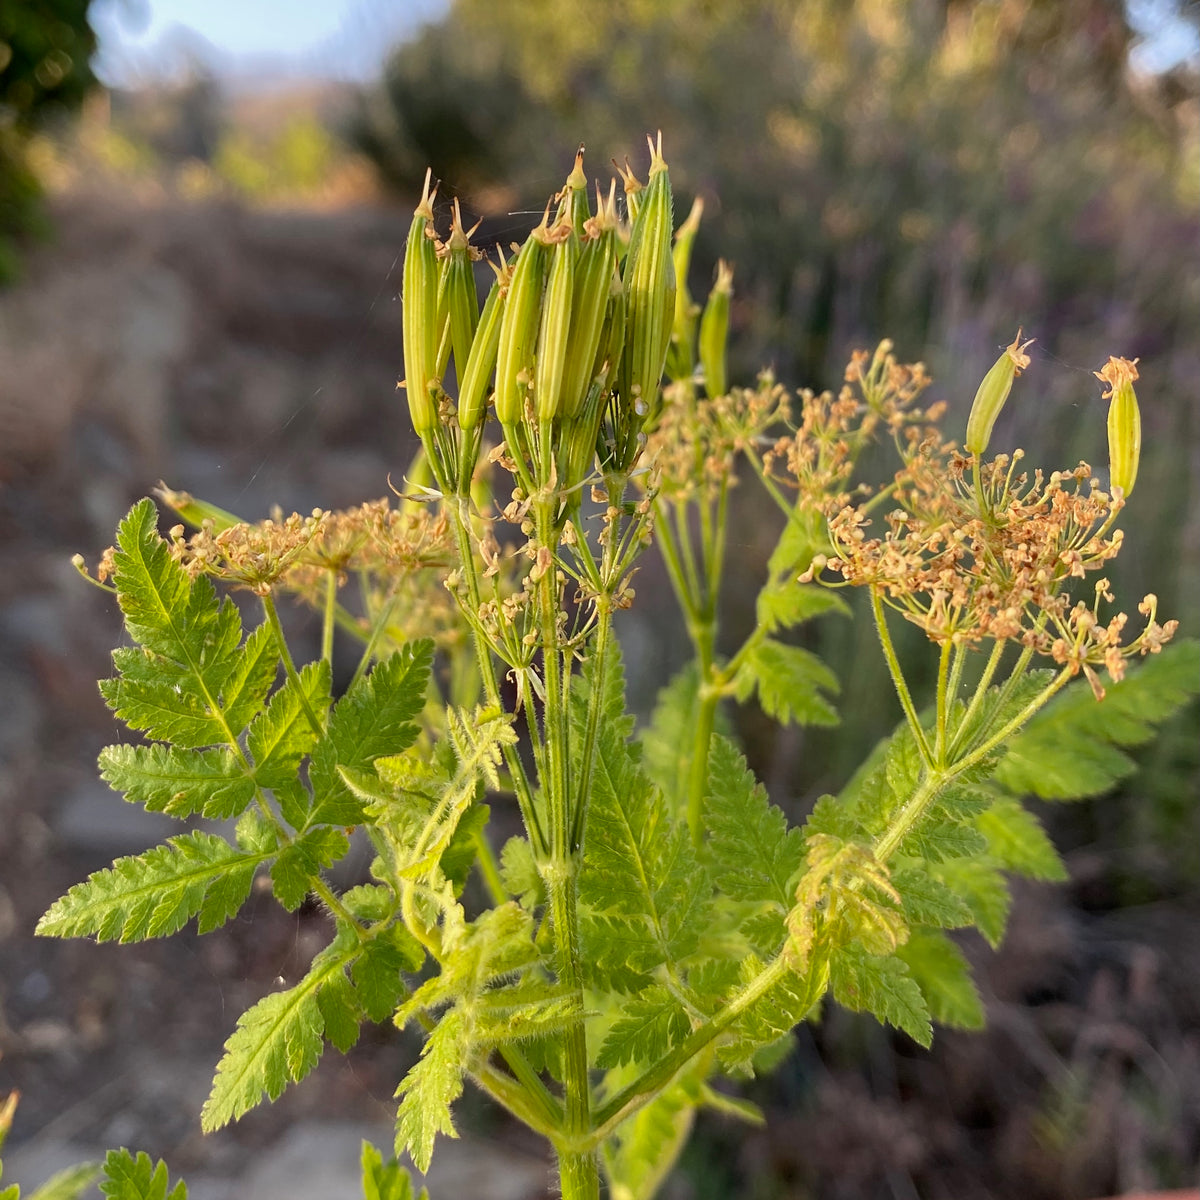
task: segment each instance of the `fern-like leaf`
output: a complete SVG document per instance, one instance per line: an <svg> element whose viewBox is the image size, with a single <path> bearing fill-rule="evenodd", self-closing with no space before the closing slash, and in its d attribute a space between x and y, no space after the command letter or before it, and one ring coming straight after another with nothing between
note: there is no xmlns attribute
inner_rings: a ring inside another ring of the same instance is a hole
<svg viewBox="0 0 1200 1200"><path fill-rule="evenodd" d="M236 753L228 747L210 747L202 750L176 748L156 743L147 745L112 745L101 751L99 762L101 777L113 788L124 793L126 800L144 805L147 810L183 818L197 813L211 819L226 819L239 815L254 798L254 783Z"/></svg>
<svg viewBox="0 0 1200 1200"><path fill-rule="evenodd" d="M709 765L709 792L706 802L706 825L710 832L710 867L716 887L735 900L756 901L776 905L785 913L792 905L792 894L787 885L802 863L805 842L800 829L789 828L785 815L771 803L733 744L723 737L713 739Z"/></svg>
<svg viewBox="0 0 1200 1200"><path fill-rule="evenodd" d="M414 1200L413 1185L408 1173L394 1157L385 1163L380 1151L366 1140L362 1143L361 1162L363 1200ZM416 1200L429 1200L427 1189L422 1189Z"/></svg>
<svg viewBox="0 0 1200 1200"><path fill-rule="evenodd" d="M1097 703L1088 687L1079 684L1064 691L1014 737L996 771L996 782L1014 796L1030 794L1049 800L1068 800L1101 794L1135 771L1135 763L1123 750L1144 743L1152 737L1155 728L1200 692L1200 641L1186 640L1165 647L1161 653L1130 669L1124 680L1110 686L1104 699Z"/></svg>
<svg viewBox="0 0 1200 1200"><path fill-rule="evenodd" d="M305 665L298 674L296 684L290 679L272 695L266 709L249 725L246 744L254 763L254 778L260 787L271 788L287 785L295 778L300 762L316 743L318 735L309 722L304 707L305 700L310 711L321 714L327 711L330 701L330 665L324 659Z"/></svg>
<svg viewBox="0 0 1200 1200"><path fill-rule="evenodd" d="M988 855L1006 869L1038 880L1063 881L1068 877L1065 865L1041 824L1018 800L1003 797L975 819L976 826L986 840Z"/></svg>
<svg viewBox="0 0 1200 1200"><path fill-rule="evenodd" d="M323 1045L324 1019L317 995L328 981L343 973L345 966L355 958L355 950L320 955L309 972L295 987L266 996L241 1015L237 1028L227 1041L210 1093L200 1116L205 1133L219 1129L257 1105L264 1094L275 1101L289 1082L298 1082L317 1064Z"/></svg>
<svg viewBox="0 0 1200 1200"><path fill-rule="evenodd" d="M789 645L770 638L765 638L754 646L739 670L735 683L737 699L744 702L755 692L764 711L779 722L806 725L831 726L837 724L839 718L825 695L836 695L839 690L838 678L817 656L800 647Z"/></svg>
<svg viewBox="0 0 1200 1200"><path fill-rule="evenodd" d="M674 812L684 812L694 743L693 733L699 710L698 682L699 676L696 664L692 662L683 668L658 694L649 725L640 732L644 769L653 782L659 787Z"/></svg>
<svg viewBox="0 0 1200 1200"><path fill-rule="evenodd" d="M221 700L222 687L237 671L242 628L238 610L230 600L219 604L212 583L204 576L191 581L156 531L157 511L149 499L134 506L119 527L113 577L127 629L141 649L125 648L113 653L119 676L101 683L101 693L125 723L153 737L185 748L231 742L240 730L232 729ZM239 694L246 695L244 678Z"/></svg>
<svg viewBox="0 0 1200 1200"><path fill-rule="evenodd" d="M457 1138L450 1108L463 1091L463 1070L467 1041L463 1019L457 1011L450 1011L435 1027L422 1049L421 1057L400 1083L396 1095L403 1097L397 1113L396 1138L396 1154L407 1152L420 1172L428 1171L435 1139L438 1133Z"/></svg>
<svg viewBox="0 0 1200 1200"><path fill-rule="evenodd" d="M347 825L361 824L364 816L363 801L352 792L339 768L352 772L369 772L378 758L401 753L415 741L419 731L413 720L423 708L432 660L433 642L427 639L406 644L363 676L334 706L325 735L313 750L309 772L315 803L308 822Z"/></svg>
<svg viewBox="0 0 1200 1200"><path fill-rule="evenodd" d="M880 1021L891 1024L907 1033L920 1045L928 1047L932 1040L929 1008L919 986L902 959L894 956L880 956L869 954L857 947L848 947L831 959L830 980L834 999L853 1011L868 1011Z"/></svg>
<svg viewBox="0 0 1200 1200"><path fill-rule="evenodd" d="M897 952L921 990L933 1021L950 1027L972 1030L983 1028L985 1018L982 1002L971 978L969 967L960 949L945 935L932 930L916 930Z"/></svg>
<svg viewBox="0 0 1200 1200"><path fill-rule="evenodd" d="M236 914L249 892L256 868L270 856L269 852L239 850L217 836L201 830L168 839L167 843L137 855L116 860L111 867L97 872L56 901L38 923L36 932L41 936L68 937L93 935L100 941L131 942L175 933L193 917L199 915L199 932L211 931Z"/></svg>
<svg viewBox="0 0 1200 1200"><path fill-rule="evenodd" d="M585 956L595 964L608 964L618 971L623 961L644 972L661 963L676 963L694 949L704 926L709 886L704 869L698 861L685 824L672 818L661 794L639 768L621 734L608 726L601 730L583 868L580 874L580 894L588 909L582 920Z"/></svg>
<svg viewBox="0 0 1200 1200"><path fill-rule="evenodd" d="M662 1057L690 1031L687 1014L678 1001L663 987L653 986L640 993L623 1006L622 1015L610 1028L600 1048L594 1065L603 1070L635 1063L651 1063Z"/></svg>
<svg viewBox="0 0 1200 1200"><path fill-rule="evenodd" d="M125 1148L108 1152L104 1164L100 1190L107 1200L187 1200L187 1187L181 1180L171 1187L167 1166L162 1160L154 1163L145 1152L138 1153L135 1159Z"/></svg>

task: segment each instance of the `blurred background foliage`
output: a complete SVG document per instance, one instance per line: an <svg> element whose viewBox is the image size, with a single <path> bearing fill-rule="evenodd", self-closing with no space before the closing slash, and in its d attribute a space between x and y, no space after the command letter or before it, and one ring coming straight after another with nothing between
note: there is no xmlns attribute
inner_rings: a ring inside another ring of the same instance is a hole
<svg viewBox="0 0 1200 1200"><path fill-rule="evenodd" d="M44 230L38 203L40 182L26 159L25 146L32 132L78 109L88 91L96 84L89 62L96 48L96 39L87 17L89 0L8 0L0 8L0 284L16 273L16 239Z"/></svg>

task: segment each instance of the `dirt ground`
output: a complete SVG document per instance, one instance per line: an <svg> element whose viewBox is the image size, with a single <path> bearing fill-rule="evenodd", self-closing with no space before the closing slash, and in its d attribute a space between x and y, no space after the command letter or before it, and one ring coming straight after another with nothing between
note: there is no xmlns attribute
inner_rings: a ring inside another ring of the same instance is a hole
<svg viewBox="0 0 1200 1200"><path fill-rule="evenodd" d="M94 561L128 506L162 479L252 517L276 503L301 511L379 496L411 456L394 387L399 367L399 261L407 220L381 208L308 215L130 200L80 191L55 202L56 241L31 253L25 280L0 297L0 1045L0 1088L23 1092L5 1166L54 1164L67 1151L124 1144L162 1155L193 1184L193 1197L275 1196L255 1164L273 1152L293 1197L318 1168L297 1155L296 1128L329 1159L334 1138L373 1130L386 1146L394 1089L416 1046L378 1030L344 1059L331 1052L311 1078L221 1135L201 1137L197 1118L222 1044L245 1006L301 969L324 937L319 913L286 914L262 896L223 931L128 947L34 941L30 930L51 901L88 872L161 838L164 824L126 806L95 777L95 755L117 732L95 688L121 631L112 600L81 583L68 561L77 550ZM798 1034L796 1051L776 1077L749 1089L771 1118L762 1130L705 1118L667 1195L683 1197L976 1200L1081 1200L1145 1188L1194 1186L1200 1173L1200 888L1150 890L1130 906L1116 864L1082 820L1063 820L1072 884L1017 888L1010 935L999 954L966 940L987 1002L989 1028L982 1036L940 1032L930 1053L844 1012ZM540 1147L468 1096L462 1121L492 1194L520 1200L549 1193ZM482 1184L451 1176L440 1195L472 1195ZM628 636L653 643L653 613Z"/></svg>

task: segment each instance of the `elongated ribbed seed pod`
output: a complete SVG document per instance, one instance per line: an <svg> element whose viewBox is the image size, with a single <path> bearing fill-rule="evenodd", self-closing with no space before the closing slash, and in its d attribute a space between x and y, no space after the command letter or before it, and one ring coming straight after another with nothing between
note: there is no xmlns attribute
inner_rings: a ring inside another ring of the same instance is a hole
<svg viewBox="0 0 1200 1200"><path fill-rule="evenodd" d="M460 427L465 430L473 429L480 421L484 412L489 382L496 364L504 302L510 279L510 271L501 254L500 267L493 267L497 276L487 298L466 358L456 364L460 374L459 387L458 416Z"/></svg>
<svg viewBox="0 0 1200 1200"><path fill-rule="evenodd" d="M1021 330L1016 337L985 376L978 389L969 415L964 443L966 449L977 458L981 458L988 445L994 424L1010 393L1013 381L1029 364L1031 358L1024 352L1033 339L1021 344Z"/></svg>
<svg viewBox="0 0 1200 1200"><path fill-rule="evenodd" d="M1110 400L1107 424L1110 462L1110 483L1113 488L1120 488L1124 496L1131 494L1137 477L1141 445L1141 423L1139 406L1132 382L1139 377L1136 365L1138 360L1110 357L1108 364L1094 375L1110 386L1104 397Z"/></svg>
<svg viewBox="0 0 1200 1200"><path fill-rule="evenodd" d="M703 200L696 196L687 218L676 232L672 255L677 288L671 338L666 367L668 376L673 380L688 379L694 371L696 351L696 328L699 306L695 304L687 286L692 250L703 210Z"/></svg>
<svg viewBox="0 0 1200 1200"><path fill-rule="evenodd" d="M610 283L608 304L599 346L592 370L593 381L605 372L604 388L611 388L623 363L627 328L627 298L623 281L618 271L614 270Z"/></svg>
<svg viewBox="0 0 1200 1200"><path fill-rule="evenodd" d="M524 395L531 384L541 311L549 231L549 208L540 223L529 235L515 259L502 317L497 355L495 401L496 416L503 425L514 425L522 419Z"/></svg>
<svg viewBox="0 0 1200 1200"><path fill-rule="evenodd" d="M481 255L470 243L471 231L466 231L462 223L459 203L456 197L450 235L445 246L446 259L442 302L446 310L449 335L457 374L460 382L480 317L479 303L473 264Z"/></svg>
<svg viewBox="0 0 1200 1200"><path fill-rule="evenodd" d="M609 297L616 260L616 238L617 218L614 180L607 201L597 192L597 215L588 221L584 240L576 267L571 319L559 410L564 417L574 418L583 404L594 377L593 369L609 309Z"/></svg>
<svg viewBox="0 0 1200 1200"><path fill-rule="evenodd" d="M434 191L430 192L431 172L427 171L422 196L414 214L407 240L403 274L402 317L406 390L411 420L417 433L423 436L432 430L437 420L437 409L430 390L430 382L435 378L438 343L438 261L432 227Z"/></svg>
<svg viewBox="0 0 1200 1200"><path fill-rule="evenodd" d="M716 278L710 293L700 322L699 351L706 393L711 399L725 394L727 390L726 358L733 276L732 268L723 260L718 260Z"/></svg>
<svg viewBox="0 0 1200 1200"><path fill-rule="evenodd" d="M559 413L571 321L577 251L572 226L564 222L552 228L547 236L553 240L553 247L549 254L550 264L542 308L535 376L534 401L539 422L552 421Z"/></svg>
<svg viewBox="0 0 1200 1200"><path fill-rule="evenodd" d="M661 155L661 133L657 144L651 143L652 160L649 178L631 233L630 245L623 274L628 306L626 352L629 356L629 400L640 417L649 415L656 404L674 316L676 285L671 251L672 229L672 199L667 164Z"/></svg>

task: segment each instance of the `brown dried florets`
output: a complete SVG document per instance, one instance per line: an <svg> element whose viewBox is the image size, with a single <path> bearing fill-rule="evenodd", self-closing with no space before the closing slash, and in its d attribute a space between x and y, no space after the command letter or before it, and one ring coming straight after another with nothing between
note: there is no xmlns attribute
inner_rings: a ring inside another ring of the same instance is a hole
<svg viewBox="0 0 1200 1200"><path fill-rule="evenodd" d="M1016 473L1023 454L1001 455L981 467L978 492L963 477L973 461L931 435L919 445L896 477L891 494L898 506L886 515L882 535L870 536L871 519L865 506L845 505L828 523L836 555L817 563L807 577L825 570L851 585L870 587L885 603L922 628L933 642L972 645L985 640L1014 640L1086 676L1099 689L1092 666L1102 665L1114 680L1121 678L1125 656L1156 652L1175 631L1175 621L1159 626L1154 619L1152 597L1142 604L1149 621L1141 636L1123 646L1124 613L1101 622L1100 602L1111 600L1106 581L1100 581L1093 604L1072 603L1066 585L1102 567L1119 553L1123 534L1111 528L1124 502L1096 487L1087 464L1051 475Z"/></svg>
<svg viewBox="0 0 1200 1200"><path fill-rule="evenodd" d="M771 372L761 374L756 388L732 388L728 394L701 401L687 385L675 384L665 389L662 411L654 431L649 435L644 459L654 464L659 488L664 496L680 500L699 494L712 499L722 486L734 485L736 456L763 436L766 431L789 419L790 411L786 390L777 384Z"/></svg>
<svg viewBox="0 0 1200 1200"><path fill-rule="evenodd" d="M280 514L259 523L238 523L215 533L212 521L205 521L201 529L188 539L181 524L169 531L170 552L191 577L206 574L262 595L268 594L277 586L321 531L331 514L315 509L307 518L295 513L285 518Z"/></svg>

